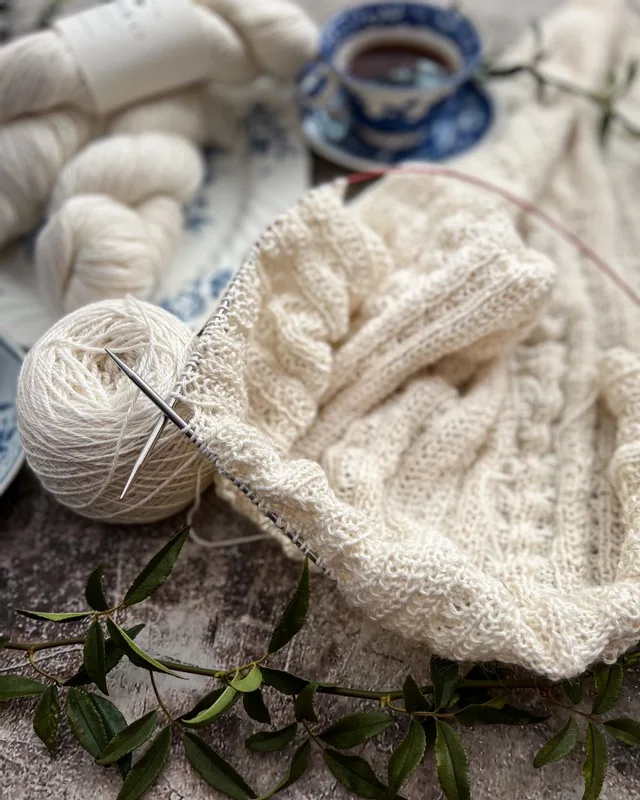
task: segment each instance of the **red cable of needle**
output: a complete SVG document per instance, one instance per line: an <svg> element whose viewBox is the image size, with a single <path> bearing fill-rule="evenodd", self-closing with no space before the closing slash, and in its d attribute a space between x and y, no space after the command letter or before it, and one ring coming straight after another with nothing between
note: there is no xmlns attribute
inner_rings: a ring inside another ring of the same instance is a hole
<svg viewBox="0 0 640 800"><path fill-rule="evenodd" d="M489 181L452 168L423 165L423 166L383 168L365 172L353 173L347 176L348 183L357 184L378 178L388 174L406 174L413 175L426 174L449 178L481 188L500 197L540 220L553 230L590 260L622 290L633 303L640 307L640 296L631 285L618 274L600 255L570 230L533 203L502 187Z"/></svg>

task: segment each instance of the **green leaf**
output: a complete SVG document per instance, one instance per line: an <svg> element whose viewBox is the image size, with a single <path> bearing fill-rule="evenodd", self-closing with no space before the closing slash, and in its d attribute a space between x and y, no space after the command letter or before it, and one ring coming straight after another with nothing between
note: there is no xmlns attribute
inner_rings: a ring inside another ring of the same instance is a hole
<svg viewBox="0 0 640 800"><path fill-rule="evenodd" d="M640 723L632 719L623 717L610 720L604 723L605 730L614 738L631 746L640 747Z"/></svg>
<svg viewBox="0 0 640 800"><path fill-rule="evenodd" d="M180 716L180 720L183 721L191 720L204 710L210 708L217 699L221 697L225 690L225 687L218 687L201 697L191 709Z"/></svg>
<svg viewBox="0 0 640 800"><path fill-rule="evenodd" d="M430 673L431 679L434 689L434 702L437 709L445 708L450 705L454 695L458 678L458 667L457 663L436 656L432 656L430 664Z"/></svg>
<svg viewBox="0 0 640 800"><path fill-rule="evenodd" d="M250 736L246 739L245 744L248 749L261 752L272 752L281 750L294 739L297 732L298 724L295 722L290 725L279 730L273 731L261 731Z"/></svg>
<svg viewBox="0 0 640 800"><path fill-rule="evenodd" d="M562 729L555 734L539 751L536 756L533 763L536 768L555 762L569 755L575 748L578 742L579 730L576 722L574 718L570 717Z"/></svg>
<svg viewBox="0 0 640 800"><path fill-rule="evenodd" d="M501 681L508 676L504 666L496 662L485 662L474 665L464 676L465 681L489 680L496 681ZM477 691L477 689L471 687L467 687L467 691Z"/></svg>
<svg viewBox="0 0 640 800"><path fill-rule="evenodd" d="M30 611L19 609L14 609L17 613L30 619L51 621L57 623L71 622L85 619L92 615L92 611L62 613Z"/></svg>
<svg viewBox="0 0 640 800"><path fill-rule="evenodd" d="M185 724L194 725L209 724L226 711L237 698L237 692L233 687L229 686L224 689L209 707L205 708L193 717L187 718L182 718Z"/></svg>
<svg viewBox="0 0 640 800"><path fill-rule="evenodd" d="M628 91L634 82L637 76L639 63L637 59L631 59L627 65L626 73L623 84L623 89L625 92Z"/></svg>
<svg viewBox="0 0 640 800"><path fill-rule="evenodd" d="M396 795L402 785L420 764L424 756L426 748L426 738L425 733L421 725L417 720L413 719L403 740L391 755L388 766L388 776L389 792L392 798Z"/></svg>
<svg viewBox="0 0 640 800"><path fill-rule="evenodd" d="M85 587L85 598L90 608L96 611L105 611L109 609L109 605L104 592L103 579L104 565L100 564L90 574Z"/></svg>
<svg viewBox="0 0 640 800"><path fill-rule="evenodd" d="M117 645L125 654L134 665L150 670L164 673L182 679L182 676L165 667L158 661L143 650L111 619L107 617L107 628L112 638Z"/></svg>
<svg viewBox="0 0 640 800"><path fill-rule="evenodd" d="M617 664L608 665L604 664L599 664L594 673L594 679L596 691L596 695L593 704L593 714L600 715L605 713L611 709L619 700L622 688L623 674L623 669L621 665Z"/></svg>
<svg viewBox="0 0 640 800"><path fill-rule="evenodd" d="M279 692L286 695L296 695L300 693L310 681L285 671L262 667L263 683L275 689Z"/></svg>
<svg viewBox="0 0 640 800"><path fill-rule="evenodd" d="M230 764L226 761L198 736L190 732L184 732L184 745L187 758L193 768L210 786L234 800L248 800L257 796L251 788Z"/></svg>
<svg viewBox="0 0 640 800"><path fill-rule="evenodd" d="M318 736L327 744L338 749L346 749L354 747L376 736L387 728L394 724L394 720L386 714L371 712L362 712L344 716Z"/></svg>
<svg viewBox="0 0 640 800"><path fill-rule="evenodd" d="M107 698L97 694L89 693L88 695L101 719L107 735L107 743L111 741L114 737L127 727L127 722L125 718L118 708ZM131 767L132 759L130 754L124 756L118 761L116 765L123 779L126 777Z"/></svg>
<svg viewBox="0 0 640 800"><path fill-rule="evenodd" d="M640 665L640 650L631 651L623 657L625 665L629 667L634 667Z"/></svg>
<svg viewBox="0 0 640 800"><path fill-rule="evenodd" d="M0 636L0 650L5 648L9 643L10 641L10 637L6 636Z"/></svg>
<svg viewBox="0 0 640 800"><path fill-rule="evenodd" d="M311 745L310 740L306 739L295 752L293 756L287 773L281 782L280 782L266 794L261 796L261 800L266 800L277 793L282 791L290 786L300 778L308 768L311 754Z"/></svg>
<svg viewBox="0 0 640 800"><path fill-rule="evenodd" d="M142 602L153 594L166 581L172 570L189 535L189 529L187 525L172 537L153 557L135 579L126 594L123 603L128 606Z"/></svg>
<svg viewBox="0 0 640 800"><path fill-rule="evenodd" d="M143 795L146 791L155 781L162 770L171 749L171 728L167 725L155 738L144 753L131 769L124 781L116 800L136 800Z"/></svg>
<svg viewBox="0 0 640 800"><path fill-rule="evenodd" d="M604 781L608 764L608 750L605 737L598 727L591 722L588 722L586 732L586 740L585 744L586 754L583 770L585 785L583 800L598 800Z"/></svg>
<svg viewBox="0 0 640 800"><path fill-rule="evenodd" d="M437 736L435 746L435 751L438 779L447 800L470 800L470 793L467 757L461 740L457 732L447 723L436 719L436 728Z"/></svg>
<svg viewBox="0 0 640 800"><path fill-rule="evenodd" d="M84 645L84 666L91 679L95 684L104 694L108 694L108 688L106 682L106 670L104 637L98 620L94 620L87 633Z"/></svg>
<svg viewBox="0 0 640 800"><path fill-rule="evenodd" d="M96 760L99 765L107 765L113 763L139 747L151 737L157 724L157 711L153 710L129 725L112 738Z"/></svg>
<svg viewBox="0 0 640 800"><path fill-rule="evenodd" d="M296 698L294 704L295 719L301 721L305 720L311 722L317 722L317 717L314 708L314 697L318 687L318 683L313 681L304 688Z"/></svg>
<svg viewBox="0 0 640 800"><path fill-rule="evenodd" d="M242 677L238 675L231 681L231 686L238 691L244 693L249 693L254 691L260 687L262 683L262 674L259 668L254 665L246 676Z"/></svg>
<svg viewBox="0 0 640 800"><path fill-rule="evenodd" d="M105 641L105 675L112 671L124 656L124 653L112 638L108 637ZM83 665L76 674L64 682L64 686L82 686L93 682ZM125 633L133 640L145 626L142 624L138 624L130 628L125 629Z"/></svg>
<svg viewBox="0 0 640 800"><path fill-rule="evenodd" d="M305 623L309 605L309 566L308 559L305 559L301 576L297 586L278 623L271 637L268 648L268 653L275 653L287 644L299 631Z"/></svg>
<svg viewBox="0 0 640 800"><path fill-rule="evenodd" d="M360 797L376 800L388 800L388 791L385 786L376 776L368 762L358 756L352 756L333 750L328 749L324 751L325 761L330 771L339 782L354 792Z"/></svg>
<svg viewBox="0 0 640 800"><path fill-rule="evenodd" d="M82 747L90 753L94 758L98 757L110 738L102 718L96 706L93 702L91 695L73 687L68 693L66 708L67 717L73 732Z"/></svg>
<svg viewBox="0 0 640 800"><path fill-rule="evenodd" d="M402 689L405 708L409 713L420 712L427 712L433 710L433 705L421 692L417 684L411 675L407 675Z"/></svg>
<svg viewBox="0 0 640 800"><path fill-rule="evenodd" d="M490 725L494 724L517 725L535 724L547 720L549 715L539 716L527 710L506 703L504 697L498 696L479 704L471 704L455 712L455 718L461 725L472 726L477 722Z"/></svg>
<svg viewBox="0 0 640 800"><path fill-rule="evenodd" d="M47 687L41 695L35 713L33 723L33 727L36 734L52 754L55 748L56 737L60 718L60 704L59 700L58 689L56 685L52 685Z"/></svg>
<svg viewBox="0 0 640 800"><path fill-rule="evenodd" d="M577 705L581 702L583 695L583 686L581 677L569 679L562 683L562 687L565 693L573 705Z"/></svg>
<svg viewBox="0 0 640 800"><path fill-rule="evenodd" d="M426 717L421 720L421 725L424 731L426 740L426 750L435 745L437 734L436 726L434 717Z"/></svg>
<svg viewBox="0 0 640 800"><path fill-rule="evenodd" d="M271 718L269 710L265 704L261 690L259 689L249 693L244 693L242 697L244 709L249 717L258 722L266 724L271 724Z"/></svg>
<svg viewBox="0 0 640 800"><path fill-rule="evenodd" d="M42 694L46 688L46 685L32 679L14 675L0 675L0 700L6 700Z"/></svg>

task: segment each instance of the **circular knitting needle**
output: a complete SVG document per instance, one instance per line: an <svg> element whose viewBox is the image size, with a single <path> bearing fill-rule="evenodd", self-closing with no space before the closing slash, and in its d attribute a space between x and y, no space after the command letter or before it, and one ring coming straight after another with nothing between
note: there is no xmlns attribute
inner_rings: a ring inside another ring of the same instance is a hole
<svg viewBox="0 0 640 800"><path fill-rule="evenodd" d="M124 499L135 479L147 460L149 455L159 438L164 428L167 421L167 416L161 415L155 425L136 460L120 496L120 500ZM169 407L174 407L177 401L175 397L169 402Z"/></svg>
<svg viewBox="0 0 640 800"><path fill-rule="evenodd" d="M168 403L149 386L144 379L140 376L109 349L105 348L107 354L125 374L163 413L194 445L199 448L221 475L233 483L260 511L269 520L317 567L330 577L334 577L333 573L320 556L310 550L302 538L285 522L275 513L265 509L264 505L248 486L221 468L215 457L210 454L204 453L203 447L188 424L175 410L170 403Z"/></svg>
<svg viewBox="0 0 640 800"><path fill-rule="evenodd" d="M189 428L188 424L174 409L171 404L162 399L146 382L146 381L133 370L108 348L104 350L116 364L127 376L163 413L166 417L177 426L179 430L183 432ZM190 439L191 434L187 433Z"/></svg>
<svg viewBox="0 0 640 800"><path fill-rule="evenodd" d="M145 443L138 457L135 462L120 496L120 500L124 499L134 481L146 462L151 452L158 440L166 424L167 420L167 416L160 416ZM174 396L169 402L168 406L173 409L177 404L178 398ZM196 334L197 338L201 336L204 329L204 325Z"/></svg>

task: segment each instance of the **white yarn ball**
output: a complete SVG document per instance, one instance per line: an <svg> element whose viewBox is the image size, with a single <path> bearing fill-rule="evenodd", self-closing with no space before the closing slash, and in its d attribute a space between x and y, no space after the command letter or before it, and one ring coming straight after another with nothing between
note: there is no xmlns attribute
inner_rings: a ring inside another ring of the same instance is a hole
<svg viewBox="0 0 640 800"><path fill-rule="evenodd" d="M164 397L171 394L193 343L193 333L182 322L159 307L129 298L92 304L68 315L53 326L28 353L20 373L17 403L18 425L28 462L45 487L64 505L89 518L122 522L149 522L167 517L187 507L213 478L210 464L174 426L167 425L152 454L123 502L118 497L144 442L159 416L156 408L118 368L103 349L109 347L138 372Z"/></svg>
<svg viewBox="0 0 640 800"><path fill-rule="evenodd" d="M35 254L37 276L42 294L54 310L71 311L93 301L131 294L142 298L149 297L156 287L162 271L168 266L182 228L182 205L193 196L203 177L202 159L196 148L185 138L166 134L145 134L136 136L120 135L95 142L71 160L61 172L51 201L52 215L38 237Z"/></svg>

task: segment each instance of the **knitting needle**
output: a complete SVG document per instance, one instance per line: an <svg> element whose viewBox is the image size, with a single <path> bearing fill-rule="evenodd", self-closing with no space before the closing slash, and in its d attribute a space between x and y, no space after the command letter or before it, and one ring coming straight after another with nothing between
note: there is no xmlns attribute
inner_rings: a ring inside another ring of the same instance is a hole
<svg viewBox="0 0 640 800"><path fill-rule="evenodd" d="M104 350L116 364L125 374L164 414L163 421L168 419L176 425L182 433L189 428L188 424L174 409L174 404L165 402L143 379L108 348ZM190 433L186 434L191 438Z"/></svg>
<svg viewBox="0 0 640 800"><path fill-rule="evenodd" d="M180 431L186 435L193 444L199 446L188 423L177 413L172 405L168 403L149 386L146 381L127 365L109 349L105 348L107 354L125 374L163 413ZM333 573L324 562L322 558L308 548L303 540L293 531L274 513L263 508L258 499L246 485L221 469L219 465L213 462L220 474L229 480L253 502L269 520L291 541L295 544L308 559L329 576L333 577Z"/></svg>
<svg viewBox="0 0 640 800"><path fill-rule="evenodd" d="M124 499L134 481L147 460L152 450L157 442L163 431L167 421L167 416L161 415L152 430L136 460L120 496L120 500ZM174 409L178 402L178 398L174 396L168 404L170 408ZM200 337L204 329L204 325L195 336Z"/></svg>
<svg viewBox="0 0 640 800"><path fill-rule="evenodd" d="M130 473L120 496L120 500L124 499L135 479L147 460L149 455L159 438L166 424L168 417L161 415L155 425L138 456ZM173 397L167 407L174 408L177 402L177 398Z"/></svg>

